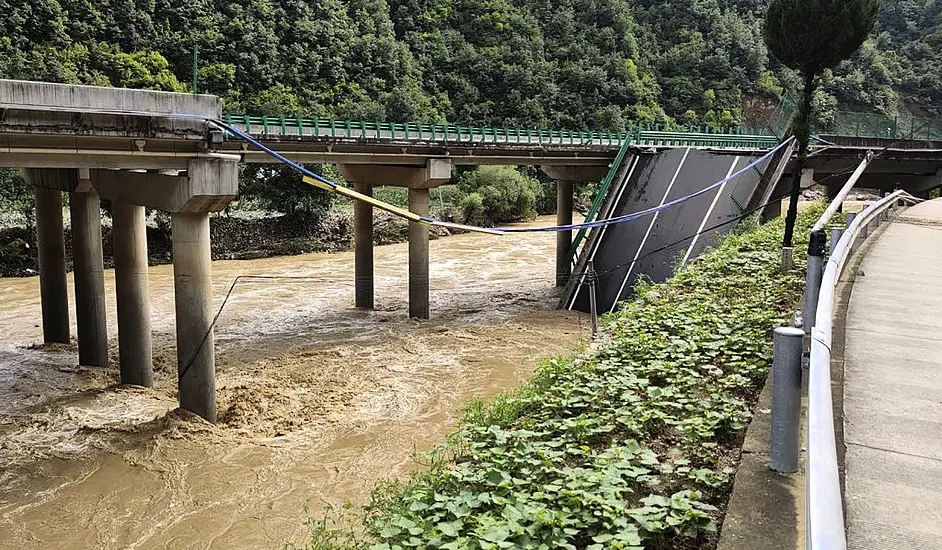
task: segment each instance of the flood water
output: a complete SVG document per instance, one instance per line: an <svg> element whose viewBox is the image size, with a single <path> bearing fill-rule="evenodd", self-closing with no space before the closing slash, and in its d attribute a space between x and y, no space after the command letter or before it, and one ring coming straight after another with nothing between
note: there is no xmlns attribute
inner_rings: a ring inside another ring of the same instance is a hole
<svg viewBox="0 0 942 550"><path fill-rule="evenodd" d="M490 396L521 384L543 358L573 348L588 335L587 320L578 313L555 311L553 233L510 236L460 235L431 242L431 321L407 320L407 244L375 248L376 312L353 310L353 252L213 263L214 297L217 308L237 275L294 276L241 282L234 289L216 329L218 424L211 425L176 411L172 267L156 266L150 271L156 388L119 387L117 368L78 367L76 346L37 346L41 339L38 278L0 280L0 548L280 548L287 542L304 543L306 506L315 517L328 505L365 502L377 479L405 476L418 465L411 453L434 447L453 431L460 408L474 398ZM113 364L116 360L114 273L107 271L106 282ZM553 220L545 217L536 223L550 226Z"/></svg>

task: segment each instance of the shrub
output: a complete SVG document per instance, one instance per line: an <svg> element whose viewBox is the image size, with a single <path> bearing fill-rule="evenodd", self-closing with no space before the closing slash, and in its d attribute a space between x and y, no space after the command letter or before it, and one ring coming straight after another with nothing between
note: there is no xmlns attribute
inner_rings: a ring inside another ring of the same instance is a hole
<svg viewBox="0 0 942 550"><path fill-rule="evenodd" d="M538 181L519 172L516 168L508 166L483 166L460 176L459 189L463 196L459 201L463 211L468 211L474 216L478 215L477 198L467 198L473 195L478 195L483 209L482 218L475 222L470 217L465 217L465 223L476 223L480 225L491 225L531 219L537 215L536 207L540 186Z"/></svg>
<svg viewBox="0 0 942 550"><path fill-rule="evenodd" d="M482 194L475 192L469 194L462 196L459 203L459 207L463 221L466 224L481 226L487 224Z"/></svg>

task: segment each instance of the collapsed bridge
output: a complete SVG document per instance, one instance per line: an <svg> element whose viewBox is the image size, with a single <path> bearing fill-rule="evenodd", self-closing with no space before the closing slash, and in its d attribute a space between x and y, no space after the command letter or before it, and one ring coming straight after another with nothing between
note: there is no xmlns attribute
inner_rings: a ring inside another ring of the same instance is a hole
<svg viewBox="0 0 942 550"><path fill-rule="evenodd" d="M72 225L79 360L83 365L105 366L109 363L101 238L101 199L111 201L114 227L119 359L123 384L151 385L152 363L145 208L169 212L172 220L179 405L212 421L215 417L215 370L209 224L210 213L222 210L238 193L238 165L244 162L334 162L363 199L355 205L356 249L356 306L369 309L373 304L372 208L383 205L368 199L375 185L398 185L409 189L409 309L411 317L429 317L429 189L451 182L453 166L491 164L536 165L557 181L558 203L557 251L557 284L568 285L569 307L584 306L579 277L590 260L609 278L602 288L606 307L624 297L640 272L659 280L670 273L672 253L653 254L667 244L684 248L686 262L732 225L717 223L781 200L776 185L789 168L791 156L787 146L757 164L781 140L770 131L693 131L647 125L631 127L628 132L578 132L234 116L223 116L220 98L211 96L0 80L0 166L19 168L35 191L44 341L69 343L70 332L61 193L68 192ZM917 162L919 186L937 186L942 149L937 142L921 142L915 147L892 149L881 169L902 174ZM655 207L660 209L622 224L596 227L587 235L571 222L574 182L604 182L588 222ZM859 157L872 143L830 145L824 160ZM738 177L673 207L670 203L747 167Z"/></svg>

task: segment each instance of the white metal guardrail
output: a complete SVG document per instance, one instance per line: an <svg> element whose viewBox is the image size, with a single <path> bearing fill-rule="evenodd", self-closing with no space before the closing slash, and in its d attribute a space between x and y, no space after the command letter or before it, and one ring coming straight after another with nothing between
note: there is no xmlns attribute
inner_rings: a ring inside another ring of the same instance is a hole
<svg viewBox="0 0 942 550"><path fill-rule="evenodd" d="M858 244L870 234L869 229L887 218L890 211L905 202L915 203L919 200L902 191L897 191L871 205L855 217L842 234L827 262L821 281L811 338L810 361L808 380L808 435L806 477L806 547L810 550L845 550L846 538L835 435L831 384L831 359L832 319L836 286L847 262Z"/></svg>

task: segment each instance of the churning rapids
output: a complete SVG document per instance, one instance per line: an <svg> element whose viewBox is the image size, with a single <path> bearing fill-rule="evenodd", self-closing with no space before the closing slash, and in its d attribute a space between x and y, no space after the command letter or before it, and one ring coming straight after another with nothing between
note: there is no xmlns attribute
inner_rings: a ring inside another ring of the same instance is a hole
<svg viewBox="0 0 942 550"><path fill-rule="evenodd" d="M213 263L216 307L237 275L280 275L312 279L249 281L237 285L216 329L218 423L214 426L176 411L172 267L153 267L150 275L156 387L151 389L118 386L118 369L78 367L75 346L41 346L38 278L0 280L0 548L281 548L285 542L304 542L306 506L314 517L328 504L363 503L377 479L406 476L417 464L411 453L436 446L454 429L457 411L473 398L490 396L520 384L545 357L570 349L586 336L586 321L574 313L554 311L554 234L540 233L507 237L460 235L431 242L432 321L407 320L407 244L375 248L376 312L353 310L353 252ZM105 272L113 364L117 360L113 272Z"/></svg>

